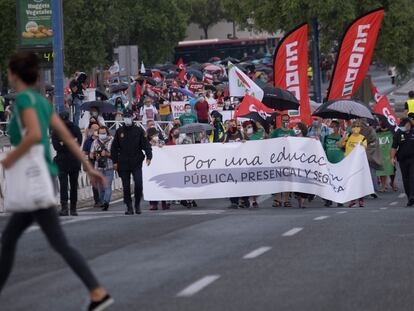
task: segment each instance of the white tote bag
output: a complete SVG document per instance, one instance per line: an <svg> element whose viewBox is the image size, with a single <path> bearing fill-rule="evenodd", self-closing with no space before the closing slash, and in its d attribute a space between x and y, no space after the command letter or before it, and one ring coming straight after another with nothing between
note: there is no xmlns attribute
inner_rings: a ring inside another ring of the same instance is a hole
<svg viewBox="0 0 414 311"><path fill-rule="evenodd" d="M48 208L56 206L57 202L53 182L45 158L45 150L42 144L35 145L10 168L5 170L4 201L5 212L28 212ZM19 115L16 108L16 118L23 138L24 132Z"/></svg>

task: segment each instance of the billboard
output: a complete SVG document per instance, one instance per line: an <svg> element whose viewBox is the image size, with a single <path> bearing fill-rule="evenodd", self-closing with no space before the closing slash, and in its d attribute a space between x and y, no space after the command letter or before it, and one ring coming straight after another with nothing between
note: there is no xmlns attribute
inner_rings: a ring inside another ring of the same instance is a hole
<svg viewBox="0 0 414 311"><path fill-rule="evenodd" d="M21 48L48 47L52 46L53 35L52 24L52 0L19 0L17 3L17 21L18 41Z"/></svg>

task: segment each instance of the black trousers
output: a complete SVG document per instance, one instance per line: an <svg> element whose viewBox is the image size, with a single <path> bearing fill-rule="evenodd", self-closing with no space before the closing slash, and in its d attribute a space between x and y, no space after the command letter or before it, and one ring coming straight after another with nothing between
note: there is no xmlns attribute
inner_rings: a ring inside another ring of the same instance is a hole
<svg viewBox="0 0 414 311"><path fill-rule="evenodd" d="M142 196L143 187L142 183L142 167L138 167L133 170L128 170L120 171L119 174L121 178L122 182L124 199L124 203L128 206L132 206L131 189L131 175L132 175L134 182L135 205L135 207L139 207Z"/></svg>
<svg viewBox="0 0 414 311"><path fill-rule="evenodd" d="M16 247L18 240L24 231L35 221L38 223L53 249L61 255L70 267L82 281L90 291L95 289L99 286L98 282L83 257L79 254L77 250L71 247L68 242L61 227L55 208L50 208L32 212L22 213L16 213L12 215L1 237L0 272L0 292L1 292L10 274L14 262Z"/></svg>
<svg viewBox="0 0 414 311"><path fill-rule="evenodd" d="M412 159L407 159L399 162L400 169L402 174L402 178L405 192L408 199L414 199L414 158Z"/></svg>
<svg viewBox="0 0 414 311"><path fill-rule="evenodd" d="M67 203L69 198L68 197L68 181L69 179L70 189L70 201L72 206L76 205L77 201L78 191L78 183L79 171L75 171L69 172L61 171L58 176L60 185L60 202L63 203Z"/></svg>

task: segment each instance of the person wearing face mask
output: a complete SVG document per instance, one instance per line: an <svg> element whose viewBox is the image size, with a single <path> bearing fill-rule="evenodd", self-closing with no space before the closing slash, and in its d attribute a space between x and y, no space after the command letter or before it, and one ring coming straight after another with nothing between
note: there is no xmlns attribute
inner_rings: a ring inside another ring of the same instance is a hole
<svg viewBox="0 0 414 311"><path fill-rule="evenodd" d="M245 139L243 133L238 128L236 120L232 119L229 123L229 128L225 136L224 143L241 142L245 142ZM242 208L246 208L250 205L248 197L239 198L237 197L230 198L231 205L228 207L232 209Z"/></svg>
<svg viewBox="0 0 414 311"><path fill-rule="evenodd" d="M278 128L274 130L271 136L271 138L279 138L284 137L295 136L295 133L293 129L289 128L290 116L286 114L285 114L281 116L282 126L281 128ZM288 192L284 192L286 193L279 193L275 194L274 201L272 205L274 207L279 207L283 204L286 207L291 207L292 205L289 198L290 197L290 193Z"/></svg>
<svg viewBox="0 0 414 311"><path fill-rule="evenodd" d="M395 167L398 160L400 169L402 176L404 189L408 200L407 207L411 207L414 206L414 130L409 118L401 119L400 125L400 129L395 133L394 137L390 156L391 158L391 162Z"/></svg>
<svg viewBox="0 0 414 311"><path fill-rule="evenodd" d="M93 142L90 153L90 158L95 160L95 168L99 171L106 177L107 181L107 185L102 185L98 187L99 197L100 203L103 211L107 211L109 208L109 204L111 200L112 194L112 183L114 175L114 170L113 163L110 152L113 140L113 137L111 136L107 127L100 127L98 131L98 135L97 139Z"/></svg>
<svg viewBox="0 0 414 311"><path fill-rule="evenodd" d="M105 121L102 115L100 115L98 107L92 107L90 111L90 113L91 117L95 119L100 126L105 126Z"/></svg>
<svg viewBox="0 0 414 311"><path fill-rule="evenodd" d="M295 136L295 133L293 129L289 128L290 116L286 114L285 114L281 116L281 121L282 127L280 128L276 128L273 132L271 136L271 138L277 138L284 137Z"/></svg>
<svg viewBox="0 0 414 311"><path fill-rule="evenodd" d="M211 144L212 143L223 142L225 136L226 128L223 122L222 121L222 115L217 111L213 111L211 114L212 121L211 124L214 128L215 129L211 131L209 139Z"/></svg>
<svg viewBox="0 0 414 311"><path fill-rule="evenodd" d="M376 174L380 179L380 192L383 193L386 191L387 186L388 178L394 175L394 166L392 165L390 157L393 140L393 135L385 122L381 122L380 127L377 131L378 138L381 157L383 161L384 165L382 170L376 170Z"/></svg>
<svg viewBox="0 0 414 311"><path fill-rule="evenodd" d="M92 158L90 158L90 151L93 143L98 137L98 131L100 127L97 123L92 123L94 124L91 124L88 130L85 134L86 134L86 139L84 139L82 150L88 158L90 163L91 163L92 167L95 167L95 160ZM97 188L93 185L91 185L93 194L94 202L94 208L97 208L101 206L99 196L99 192Z"/></svg>
<svg viewBox="0 0 414 311"><path fill-rule="evenodd" d="M344 149L340 144L342 137L340 133L340 125L338 121L334 120L331 123L331 127L333 132L325 138L323 145L327 158L330 163L339 163L344 157ZM325 206L328 207L332 206L332 201L325 200ZM342 208L343 204L338 203L337 206Z"/></svg>
<svg viewBox="0 0 414 311"><path fill-rule="evenodd" d="M60 187L60 197L61 207L60 216L69 216L68 199L68 187L70 183L70 216L78 216L76 209L77 205L77 196L79 172L81 168L81 164L62 141L57 134L53 133L52 136L52 142L53 146L56 151L56 156L54 160L59 169L59 175L58 175ZM82 135L79 127L70 121L68 112L61 112L60 117L76 141L81 145L82 143Z"/></svg>
<svg viewBox="0 0 414 311"><path fill-rule="evenodd" d="M170 132L168 138L167 145L177 145L177 142L180 136L179 128L177 127L173 127Z"/></svg>
<svg viewBox="0 0 414 311"><path fill-rule="evenodd" d="M150 97L146 97L144 100L144 106L141 107L140 112L140 120L144 123L142 124L146 124L150 121L154 121L158 120L158 112L156 108L154 107L152 98Z"/></svg>
<svg viewBox="0 0 414 311"><path fill-rule="evenodd" d="M352 124L351 130L352 132L350 136L347 132L341 140L339 144L341 147L345 147L345 157L349 155L356 146L361 144L362 145L366 148L367 148L367 141L365 137L360 133L362 124L360 121L354 121ZM359 201L359 207L364 207L364 198L360 198ZM350 208L355 206L356 204L356 200L354 200L350 202L349 206Z"/></svg>
<svg viewBox="0 0 414 311"><path fill-rule="evenodd" d="M185 104L185 112L179 118L182 127L183 126L188 124L197 123L198 123L198 120L196 115L192 113L191 105L189 104Z"/></svg>
<svg viewBox="0 0 414 311"><path fill-rule="evenodd" d="M326 125L322 123L322 119L318 117L317 117L313 120L312 125L309 129L307 136L318 140L323 144L326 137L330 135L329 129Z"/></svg>
<svg viewBox="0 0 414 311"><path fill-rule="evenodd" d="M114 169L118 171L122 181L124 198L124 202L127 208L125 214L130 215L134 214L131 195L131 174L134 180L135 208L135 214L141 214L140 203L142 195L143 186L142 179L142 165L145 158L146 158L146 163L149 167L152 157L152 149L148 140L145 136L144 130L140 127L136 126L132 120L132 112L127 111L124 116L124 121L125 125L121 127L116 131L111 150L112 160L114 164Z"/></svg>

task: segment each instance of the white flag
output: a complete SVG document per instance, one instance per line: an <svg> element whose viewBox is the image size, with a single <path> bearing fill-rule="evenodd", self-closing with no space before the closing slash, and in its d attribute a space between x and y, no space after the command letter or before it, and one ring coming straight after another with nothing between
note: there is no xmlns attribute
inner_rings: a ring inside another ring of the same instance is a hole
<svg viewBox="0 0 414 311"><path fill-rule="evenodd" d="M143 62L141 62L141 66L140 71L141 74L145 74L146 72L146 70Z"/></svg>
<svg viewBox="0 0 414 311"><path fill-rule="evenodd" d="M228 74L229 78L229 92L230 96L241 97L245 96L247 94L254 97L259 100L262 101L264 94L263 90L243 72L230 62L229 62L228 66L229 70Z"/></svg>

